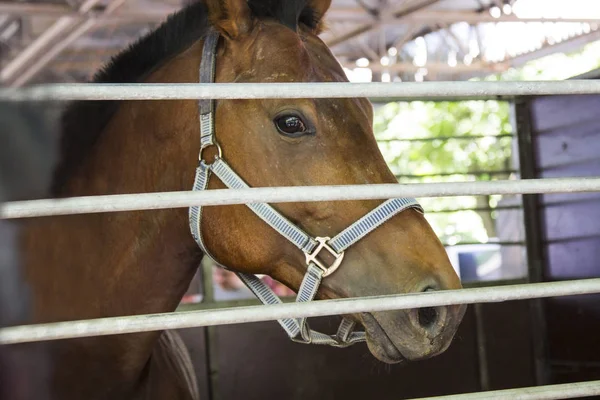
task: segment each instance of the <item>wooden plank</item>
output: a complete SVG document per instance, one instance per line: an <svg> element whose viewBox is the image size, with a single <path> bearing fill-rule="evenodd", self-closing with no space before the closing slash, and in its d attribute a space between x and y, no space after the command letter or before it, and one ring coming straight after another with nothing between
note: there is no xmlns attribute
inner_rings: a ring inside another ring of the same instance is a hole
<svg viewBox="0 0 600 400"><path fill-rule="evenodd" d="M545 236L547 241L559 240L600 235L600 208L597 202L581 202L570 204L559 204L545 207L543 210L543 216L545 220L546 233Z"/></svg>
<svg viewBox="0 0 600 400"><path fill-rule="evenodd" d="M544 168L539 171L539 177L544 178L584 177L593 177L600 176L600 159L597 158L592 160L579 160L575 159L569 164L565 164L551 168ZM594 200L600 200L600 193L596 192L588 193L572 193L546 194L541 196L541 203L547 205L552 203L573 202L584 202Z"/></svg>
<svg viewBox="0 0 600 400"><path fill-rule="evenodd" d="M547 249L549 264L546 274L547 278L551 280L574 279L582 279L600 276L600 245L600 237L591 237L593 238L579 239L568 241L548 244Z"/></svg>
<svg viewBox="0 0 600 400"><path fill-rule="evenodd" d="M558 298L547 299L547 317L549 329L549 342L550 360L556 360L569 361L573 362L572 367L575 373L571 374L572 379L580 381L585 379L581 373L577 373L577 362L591 363L596 365L595 371L596 380L600 373L600 365L598 358L600 351L600 340L598 340L598 315L600 315L600 295L589 295Z"/></svg>
<svg viewBox="0 0 600 400"><path fill-rule="evenodd" d="M531 330L531 314L529 305L527 301L482 304L482 315L485 337L487 360L487 365L490 382L490 390L499 390L520 387L535 386L535 378L533 372L533 360L531 356L533 349L529 334Z"/></svg>
<svg viewBox="0 0 600 400"><path fill-rule="evenodd" d="M589 193L573 193L553 194L545 195L541 196L543 206L549 206L563 203L566 204L580 203L597 201L600 202L600 193L591 192Z"/></svg>
<svg viewBox="0 0 600 400"><path fill-rule="evenodd" d="M536 149L536 160L539 177L546 178L600 176L600 122L597 117L600 106L600 95L587 96L561 96L532 99L531 115ZM545 245L547 263L544 272L545 280L561 280L596 277L600 275L600 193L558 194L541 196L543 210ZM598 316L600 312L600 295L544 299L544 310L547 329L548 357L552 383L561 383L565 381L583 381L590 376L598 376L600 367L586 373L582 363L600 364L600 342L597 334ZM556 362L571 366L569 371Z"/></svg>
<svg viewBox="0 0 600 400"><path fill-rule="evenodd" d="M344 398L353 399L377 399L386 400L479 391L473 310L470 306L453 343L445 353L430 360L389 365L383 364L372 357L365 344L359 344L347 349L338 349L322 346L297 344L290 341L276 322L269 323L222 326L218 327L219 389L221 400L244 399L278 399L299 400L310 399L331 400ZM311 327L327 332L335 332L337 319L319 318L311 321Z"/></svg>
<svg viewBox="0 0 600 400"><path fill-rule="evenodd" d="M600 153L600 123L593 121L589 121L585 123L569 126L565 126L542 135L537 135L536 146L536 156L539 168L543 169L554 168L565 165L569 165L575 162L581 163L586 160L592 162L599 159Z"/></svg>
<svg viewBox="0 0 600 400"><path fill-rule="evenodd" d="M532 124L534 132L540 134L558 128L591 121L597 120L600 107L600 96L594 95L575 95L571 96L549 96L536 98L531 104L532 116Z"/></svg>

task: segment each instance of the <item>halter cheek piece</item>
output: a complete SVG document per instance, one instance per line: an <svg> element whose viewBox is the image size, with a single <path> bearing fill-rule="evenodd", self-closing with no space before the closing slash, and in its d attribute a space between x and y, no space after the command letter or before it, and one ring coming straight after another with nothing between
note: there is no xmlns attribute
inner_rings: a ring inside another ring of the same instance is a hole
<svg viewBox="0 0 600 400"><path fill-rule="evenodd" d="M296 302L307 302L314 299L322 279L331 274L340 267L346 249L398 213L409 208L414 208L423 213L421 206L412 198L389 199L364 216L333 238L310 236L269 205L264 203L251 204L247 205L255 214L306 254L307 271L297 294ZM250 187L232 169L222 157L221 149L215 139L214 128L214 100L199 100L200 120L200 143L199 164L197 168L193 190L206 190L211 172L215 174L228 188L239 189ZM325 344L337 347L346 347L366 339L365 332L353 332L355 322L344 317L336 334L328 335L311 330L305 318L296 319L286 318L278 321L293 341L302 343ZM217 32L211 31L205 39L200 67L200 83L214 83L216 52L219 36ZM256 296L265 304L277 304L282 302L264 282L254 275L236 272L237 275ZM205 254L215 260L206 247L201 233L202 207L195 206L189 208L189 219L192 235ZM216 147L218 153L212 162L208 163L203 159L203 151L209 147ZM330 266L316 257L323 251L327 251L335 258Z"/></svg>

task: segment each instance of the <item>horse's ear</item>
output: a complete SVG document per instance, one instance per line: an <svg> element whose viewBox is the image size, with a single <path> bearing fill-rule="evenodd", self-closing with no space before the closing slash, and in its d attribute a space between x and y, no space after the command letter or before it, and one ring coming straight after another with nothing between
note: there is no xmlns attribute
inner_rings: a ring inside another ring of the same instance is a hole
<svg viewBox="0 0 600 400"><path fill-rule="evenodd" d="M207 3L209 14L209 18L214 27L218 30L225 36L234 39L241 35L249 32L252 28L252 14L246 0L208 0Z"/></svg>
<svg viewBox="0 0 600 400"><path fill-rule="evenodd" d="M316 24L316 28L315 30L317 34L324 30L324 24L323 20L324 16L330 7L331 3L331 0L309 0L306 5L313 10L313 17Z"/></svg>

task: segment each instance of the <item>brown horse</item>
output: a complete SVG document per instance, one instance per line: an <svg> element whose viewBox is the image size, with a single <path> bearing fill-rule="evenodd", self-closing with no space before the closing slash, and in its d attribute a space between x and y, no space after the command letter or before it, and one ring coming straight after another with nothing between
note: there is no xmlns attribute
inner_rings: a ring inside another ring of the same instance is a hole
<svg viewBox="0 0 600 400"><path fill-rule="evenodd" d="M203 257L189 231L186 209L171 209L158 211L99 214L46 218L29 222L23 244L28 278L35 295L36 322L42 322L174 311ZM227 0L193 4L123 53L95 78L97 82L197 82L204 36L210 27L221 33L216 59L216 82L346 82L345 72L318 36L329 1ZM225 158L251 187L393 183L397 182L381 156L372 132L372 106L365 98L344 99L230 100L217 102L215 129ZM197 101L129 101L125 102L81 102L71 105L64 117L62 160L55 173L55 196L72 196L190 190L200 149ZM186 350L175 334L149 333L54 341L54 393L57 399L132 398L198 398ZM461 288L444 248L420 212L410 209L400 213L348 250L339 270L325 279L317 297L322 299ZM254 215L245 205L205 208L202 229L208 250L226 265L240 272L267 274L297 291L306 268L303 253ZM351 316L366 328L368 348L375 357L387 363L428 358L447 349L465 311L463 306L416 310L366 313ZM324 236L339 232L382 202L368 201L275 204L278 210L309 233ZM208 188L223 188L222 182L213 177Z"/></svg>

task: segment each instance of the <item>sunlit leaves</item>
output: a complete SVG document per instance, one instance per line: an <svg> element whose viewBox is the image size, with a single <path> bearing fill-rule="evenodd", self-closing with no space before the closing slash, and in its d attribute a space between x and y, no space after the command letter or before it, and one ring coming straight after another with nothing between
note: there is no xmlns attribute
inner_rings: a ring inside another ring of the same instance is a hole
<svg viewBox="0 0 600 400"><path fill-rule="evenodd" d="M398 175L400 183L508 179L510 175L501 171L511 170L512 137L506 137L514 132L509 117L509 106L506 102L488 101L465 101L461 102L430 102L390 103L382 107L376 112L374 130L384 156L393 172ZM492 211L461 211L454 213L428 213L427 217L439 236L446 242L473 241L486 241L490 232L486 231L482 218L492 218ZM425 208L430 211L437 210L469 208L482 208L476 197L465 197L420 199ZM497 195L489 198L487 207L495 206L499 199ZM431 138L435 140L411 141L394 141L394 139L411 139L416 138ZM420 176L418 175L445 174L442 176ZM457 140L452 137L464 137Z"/></svg>

